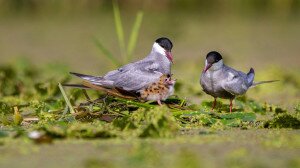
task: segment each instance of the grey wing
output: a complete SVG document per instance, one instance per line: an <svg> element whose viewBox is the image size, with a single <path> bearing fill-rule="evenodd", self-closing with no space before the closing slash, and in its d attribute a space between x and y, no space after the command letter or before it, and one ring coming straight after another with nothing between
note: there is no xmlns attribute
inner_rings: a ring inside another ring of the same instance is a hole
<svg viewBox="0 0 300 168"><path fill-rule="evenodd" d="M155 82L159 79L162 74L162 73L157 71L160 65L152 61L148 61L146 62L138 62L126 65L127 66L122 67L117 70L108 73L103 77L107 80L113 81L114 86L117 87L121 88L127 91L137 91L147 86L151 83Z"/></svg>
<svg viewBox="0 0 300 168"><path fill-rule="evenodd" d="M249 88L247 84L247 76L245 73L238 71L235 70L231 68L227 67L225 69L224 67L224 72L223 74L225 75L222 82L222 88L228 92L234 95L241 95L245 93L248 89Z"/></svg>

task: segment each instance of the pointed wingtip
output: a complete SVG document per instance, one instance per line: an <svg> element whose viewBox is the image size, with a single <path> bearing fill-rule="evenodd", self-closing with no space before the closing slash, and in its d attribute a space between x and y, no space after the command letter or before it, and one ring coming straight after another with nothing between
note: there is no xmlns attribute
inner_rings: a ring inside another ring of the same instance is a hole
<svg viewBox="0 0 300 168"><path fill-rule="evenodd" d="M79 76L79 77L83 75L83 74L78 73L74 72L68 72L72 75Z"/></svg>
<svg viewBox="0 0 300 168"><path fill-rule="evenodd" d="M84 79L87 77L95 77L93 76L87 75L74 72L69 72L70 74L78 77Z"/></svg>

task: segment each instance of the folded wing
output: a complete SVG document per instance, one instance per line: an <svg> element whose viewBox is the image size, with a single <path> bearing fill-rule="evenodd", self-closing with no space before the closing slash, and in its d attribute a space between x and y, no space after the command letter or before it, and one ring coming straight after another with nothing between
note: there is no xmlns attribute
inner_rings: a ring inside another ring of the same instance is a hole
<svg viewBox="0 0 300 168"><path fill-rule="evenodd" d="M244 72L237 71L229 67L225 67L227 68L224 68L225 73L222 73L226 75L224 79L224 81L222 81L222 88L233 95L241 95L245 93L252 84L253 83L254 75L254 70L251 68L248 74L242 73Z"/></svg>
<svg viewBox="0 0 300 168"><path fill-rule="evenodd" d="M74 75L90 82L93 84L98 85L109 88L118 88L122 89L126 91L138 91L143 88L148 86L150 84L157 81L160 77L163 74L157 70L159 70L159 64L153 61L141 61L139 62L138 62L126 65L116 70L108 72L105 76L101 77L102 76L96 76L86 75L72 72L70 73Z"/></svg>
<svg viewBox="0 0 300 168"><path fill-rule="evenodd" d="M141 89L158 80L162 74L162 73L158 71L159 67L159 64L153 61L149 61L145 62L138 62L134 64L129 64L114 71L112 71L106 74L103 78L106 80L113 81L115 87L121 88L127 91L137 91Z"/></svg>

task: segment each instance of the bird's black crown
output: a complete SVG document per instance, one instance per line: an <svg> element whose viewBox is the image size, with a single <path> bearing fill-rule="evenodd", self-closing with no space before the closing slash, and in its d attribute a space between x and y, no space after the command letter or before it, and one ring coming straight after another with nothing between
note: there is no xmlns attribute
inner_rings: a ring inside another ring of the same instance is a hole
<svg viewBox="0 0 300 168"><path fill-rule="evenodd" d="M212 64L217 62L221 60L222 58L221 54L215 51L212 51L208 53L206 57L207 62Z"/></svg>
<svg viewBox="0 0 300 168"><path fill-rule="evenodd" d="M160 37L162 38L158 38L155 42L157 43L166 50L168 51L172 51L171 50L173 46L172 42L167 38L165 37Z"/></svg>

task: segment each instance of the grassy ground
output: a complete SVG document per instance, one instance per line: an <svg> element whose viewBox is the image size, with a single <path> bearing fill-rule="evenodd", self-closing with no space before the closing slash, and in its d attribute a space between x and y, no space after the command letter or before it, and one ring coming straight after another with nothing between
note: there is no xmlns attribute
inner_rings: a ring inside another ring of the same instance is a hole
<svg viewBox="0 0 300 168"><path fill-rule="evenodd" d="M0 80L0 167L134 167L273 167L299 167L300 141L300 113L299 99L300 93L300 64L298 50L300 35L299 31L300 24L297 19L272 17L248 18L230 15L203 17L197 15L173 14L166 12L158 15L153 13L146 14L138 44L135 58L140 58L148 53L155 38L162 36L169 36L174 43L173 53L175 57L173 68L174 77L178 79L176 87L176 96L168 101L169 108L132 101L117 100L110 98L92 105L86 105L77 108L80 103L86 102L81 91L74 89L66 89L67 94L76 110L75 114L65 113L65 102L56 83L74 82L67 73L71 71L101 75L114 67L101 54L93 43L91 37L96 37L106 44L113 54L118 55L117 41L113 31L113 22L111 13L96 15L64 16L60 17L52 16L21 16L10 18L1 18L1 22L6 22L0 28L0 49L1 55ZM228 114L228 102L220 100L215 112L209 111L212 98L202 92L198 82L205 55L209 50L218 50L224 54L225 62L246 72L250 67L256 68L256 81L263 80L278 79L282 81L276 83L257 87L251 90L244 96L235 101L233 114ZM89 94L94 100L102 94L89 90ZM29 138L28 134L38 130L39 138ZM129 29L130 15L124 15L126 20L125 29Z"/></svg>

